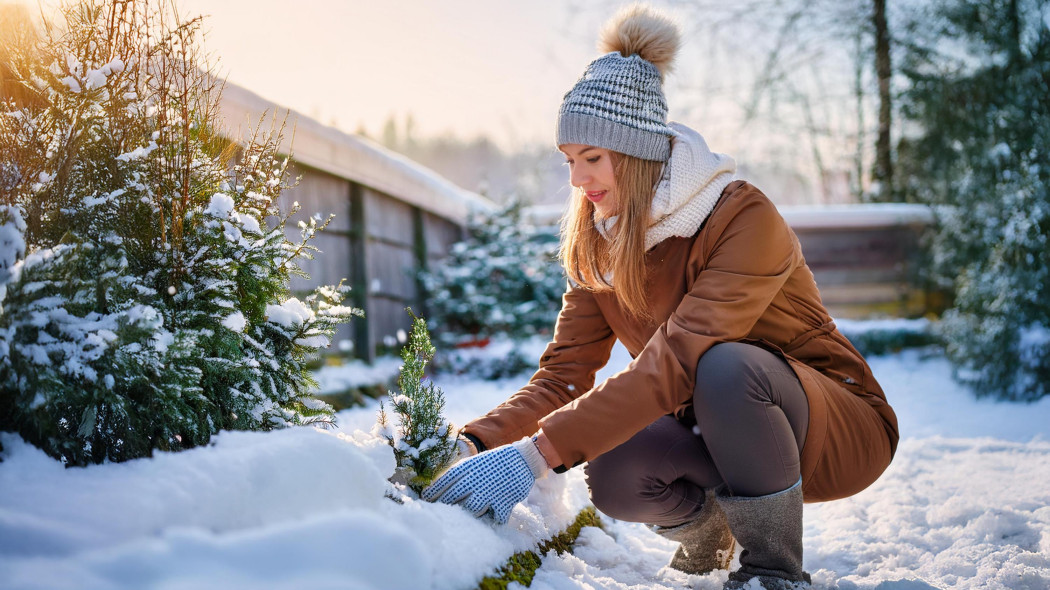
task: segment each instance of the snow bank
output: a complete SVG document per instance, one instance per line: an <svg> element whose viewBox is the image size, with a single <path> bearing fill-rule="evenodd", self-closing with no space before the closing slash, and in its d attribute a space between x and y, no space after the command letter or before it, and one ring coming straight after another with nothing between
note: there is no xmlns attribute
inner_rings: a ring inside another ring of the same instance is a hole
<svg viewBox="0 0 1050 590"><path fill-rule="evenodd" d="M1012 442L991 438L964 439L936 437L903 441L893 464L876 484L856 496L840 501L806 506L805 524L806 565L828 586L841 588L870 587L883 583L917 578L937 588L1050 588L1050 454L1050 441Z"/></svg>
<svg viewBox="0 0 1050 590"><path fill-rule="evenodd" d="M854 497L830 503L806 504L804 518L804 567L812 574L815 590L927 590L936 588L1039 589L1050 588L1050 489L1046 484L1050 470L1050 442L1015 443L991 439L930 438L904 441L892 466L875 485ZM665 567L676 545L647 530L643 525L606 520L608 531L583 529L574 555L547 556L531 587L535 590L563 590L576 589L721 590L726 572L692 577Z"/></svg>
<svg viewBox="0 0 1050 590"><path fill-rule="evenodd" d="M907 350L895 355L868 358L868 362L897 414L900 433L904 440L935 436L984 438L991 437L1009 441L1024 442L1036 440L1050 440L1050 397L1031 403L1006 403L987 398L977 399L969 388L959 384L951 378L952 366L943 356L919 350ZM1050 473L1041 487L1050 489Z"/></svg>
<svg viewBox="0 0 1050 590"><path fill-rule="evenodd" d="M383 496L392 489L386 480L395 468L391 449L371 435L300 428L266 433L227 432L220 435L213 446L123 463L68 470L12 434L0 434L5 450L0 468L0 579L5 589L275 588L446 589L473 587L515 552L529 548L567 526L586 502L577 477L543 480L525 505L518 506L506 528L475 518L458 507L430 504L407 498L400 505Z"/></svg>
<svg viewBox="0 0 1050 590"><path fill-rule="evenodd" d="M854 334L861 334L871 332L909 332L924 333L932 330L932 322L925 318L910 319L904 318L894 318L859 320L855 320L843 318L834 319L837 329L848 337Z"/></svg>
<svg viewBox="0 0 1050 590"><path fill-rule="evenodd" d="M950 362L928 351L912 350L868 360L897 413L902 440L892 465L872 487L848 499L804 506L804 567L813 574L815 590L925 590L943 588L1036 590L1050 588L1050 397L1031 404L1000 403L975 397L972 392L952 380ZM724 572L692 577L665 567L676 546L639 524L606 519L607 531L584 529L574 555L547 556L531 587L535 590L601 589L720 590L727 576ZM609 365L598 377L609 376L630 358L618 344ZM885 328L884 324L852 326L860 330Z"/></svg>

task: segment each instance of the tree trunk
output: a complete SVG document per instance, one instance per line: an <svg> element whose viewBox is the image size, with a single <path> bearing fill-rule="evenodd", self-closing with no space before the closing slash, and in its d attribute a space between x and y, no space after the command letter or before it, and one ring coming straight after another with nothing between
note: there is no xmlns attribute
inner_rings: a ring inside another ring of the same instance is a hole
<svg viewBox="0 0 1050 590"><path fill-rule="evenodd" d="M876 157L874 179L881 187L875 199L885 202L893 200L893 170L891 156L891 111L892 101L890 88L891 76L890 43L886 14L886 0L874 0L873 20L875 35L875 65L879 91L878 136L876 146Z"/></svg>
<svg viewBox="0 0 1050 590"><path fill-rule="evenodd" d="M864 34L863 30L858 29L856 36L856 46L854 58L854 92L856 103L857 125L855 160L853 195L858 202L862 200L866 190L865 173L866 166L865 161L865 145L869 138L866 131L864 96L864 64L866 58L863 46L863 40Z"/></svg>

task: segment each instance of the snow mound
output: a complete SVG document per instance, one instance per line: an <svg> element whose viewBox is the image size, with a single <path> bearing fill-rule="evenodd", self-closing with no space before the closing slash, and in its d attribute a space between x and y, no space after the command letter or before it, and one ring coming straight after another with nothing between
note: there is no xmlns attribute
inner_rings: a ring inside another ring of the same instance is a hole
<svg viewBox="0 0 1050 590"><path fill-rule="evenodd" d="M277 588L450 589L474 587L515 552L529 549L565 528L587 501L579 476L542 480L526 503L516 508L507 527L477 519L457 506L436 505L405 497L400 505L383 496L398 493L386 480L395 468L391 447L364 432L328 432L310 428L295 428L265 433L223 432L211 446L121 463L69 469L10 433L0 433L4 450L0 471L0 578L5 589Z"/></svg>

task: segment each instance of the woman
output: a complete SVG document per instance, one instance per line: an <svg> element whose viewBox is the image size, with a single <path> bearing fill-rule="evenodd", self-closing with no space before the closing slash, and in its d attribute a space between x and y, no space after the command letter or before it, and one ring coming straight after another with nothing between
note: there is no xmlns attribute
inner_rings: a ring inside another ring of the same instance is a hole
<svg viewBox="0 0 1050 590"><path fill-rule="evenodd" d="M678 29L666 18L644 7L632 7L619 15L603 30L600 47L607 53L592 62L564 100L559 113L556 142L568 161L574 197L562 231L562 261L570 280L553 336L530 383L506 402L462 428L459 442L466 456L422 494L425 499L461 504L479 515L491 511L498 522L506 522L512 507L526 497L536 478L584 464L592 501L599 510L617 519L650 523L656 532L681 543L670 566L693 574L728 568L736 542L742 546L739 570L730 574L727 588L740 588L756 577L765 588L786 588L810 582L802 567L802 503L844 498L869 486L890 463L898 438L896 418L864 359L834 327L795 237L770 201L753 185L733 180L734 160L709 151L701 135L684 126L669 122L661 83L679 45ZM635 357L627 368L595 387L594 378L617 338Z"/></svg>

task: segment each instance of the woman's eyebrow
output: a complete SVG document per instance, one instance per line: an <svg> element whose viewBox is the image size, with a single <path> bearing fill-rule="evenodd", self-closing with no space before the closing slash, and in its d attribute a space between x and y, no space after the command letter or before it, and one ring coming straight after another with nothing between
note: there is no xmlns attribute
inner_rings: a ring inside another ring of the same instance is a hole
<svg viewBox="0 0 1050 590"><path fill-rule="evenodd" d="M582 156L587 153L594 150L599 149L595 146L589 146L580 150L576 155L578 156ZM571 154L563 150L559 149L558 151L562 153L565 157L570 158L573 156Z"/></svg>

